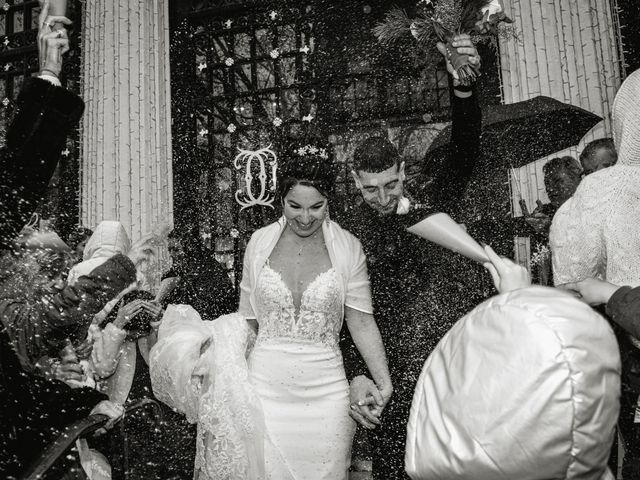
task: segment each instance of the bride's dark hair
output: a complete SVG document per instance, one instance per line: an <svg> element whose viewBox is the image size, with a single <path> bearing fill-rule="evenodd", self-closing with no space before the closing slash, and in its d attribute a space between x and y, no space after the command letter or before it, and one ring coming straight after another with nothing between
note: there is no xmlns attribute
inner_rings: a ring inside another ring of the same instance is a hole
<svg viewBox="0 0 640 480"><path fill-rule="evenodd" d="M323 196L328 198L334 189L337 175L336 169L331 157L330 149L319 143L300 146L294 149L287 149L281 156L277 171L278 185L278 194L281 200L286 196L291 189L297 185L302 185L316 188Z"/></svg>

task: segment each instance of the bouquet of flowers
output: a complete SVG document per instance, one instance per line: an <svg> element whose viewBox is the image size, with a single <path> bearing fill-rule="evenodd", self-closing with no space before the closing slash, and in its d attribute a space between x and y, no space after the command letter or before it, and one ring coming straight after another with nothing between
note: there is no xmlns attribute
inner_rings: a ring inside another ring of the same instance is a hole
<svg viewBox="0 0 640 480"><path fill-rule="evenodd" d="M373 32L381 44L390 45L410 34L414 37L421 48L428 49L438 42L445 43L447 59L453 67L462 85L471 85L479 75L478 67L471 64L468 55L460 55L452 45L453 36L460 34L469 34L474 42L489 41L494 40L500 34L508 35L513 32L498 29L501 23L512 23L512 20L507 17L499 0L420 0L416 6L416 14L413 19L401 8L395 7L387 13L383 22L374 27Z"/></svg>

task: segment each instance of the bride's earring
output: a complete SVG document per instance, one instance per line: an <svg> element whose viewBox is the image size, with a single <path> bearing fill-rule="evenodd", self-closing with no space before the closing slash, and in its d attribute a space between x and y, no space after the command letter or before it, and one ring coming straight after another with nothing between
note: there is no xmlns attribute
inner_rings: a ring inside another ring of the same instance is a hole
<svg viewBox="0 0 640 480"><path fill-rule="evenodd" d="M325 211L324 217L324 221L327 223L329 223L330 219L330 215L329 208L328 205Z"/></svg>

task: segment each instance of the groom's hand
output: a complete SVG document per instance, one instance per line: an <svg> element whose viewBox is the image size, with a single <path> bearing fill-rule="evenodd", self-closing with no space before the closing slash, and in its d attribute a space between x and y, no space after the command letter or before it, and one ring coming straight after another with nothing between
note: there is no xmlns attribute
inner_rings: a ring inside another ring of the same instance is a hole
<svg viewBox="0 0 640 480"><path fill-rule="evenodd" d="M368 429L375 429L380 423L379 416L386 402L374 382L365 376L361 375L354 378L350 385L350 416L357 422Z"/></svg>

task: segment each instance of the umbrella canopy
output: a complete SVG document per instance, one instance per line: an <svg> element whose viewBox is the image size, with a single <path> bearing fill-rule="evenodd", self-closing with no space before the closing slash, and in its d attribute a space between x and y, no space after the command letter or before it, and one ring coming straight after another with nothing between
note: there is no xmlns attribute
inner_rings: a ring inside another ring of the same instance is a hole
<svg viewBox="0 0 640 480"><path fill-rule="evenodd" d="M597 115L574 106L563 103L548 97L537 97L530 100L508 105L497 105L484 108L480 150L480 154L475 163L474 170L463 194L455 201L457 205L456 221L464 223L473 237L492 245L502 254L513 256L513 238L517 235L527 235L531 232L521 219L513 219L511 211L511 198L508 172L511 167L517 168L543 157L577 144L580 140L600 119ZM448 167L457 160L449 155L450 126L439 134L427 152L419 174L412 180L427 186L437 171L447 175ZM464 277L469 275L461 270L459 276Z"/></svg>
<svg viewBox="0 0 640 480"><path fill-rule="evenodd" d="M602 119L598 116L579 107L563 103L550 97L540 96L526 101L505 105L494 105L483 108L481 151L485 158L490 158L496 162L496 166L512 166L516 168L558 151L578 144L581 138ZM451 134L451 126L448 126L435 138L427 153L430 158L446 155Z"/></svg>

